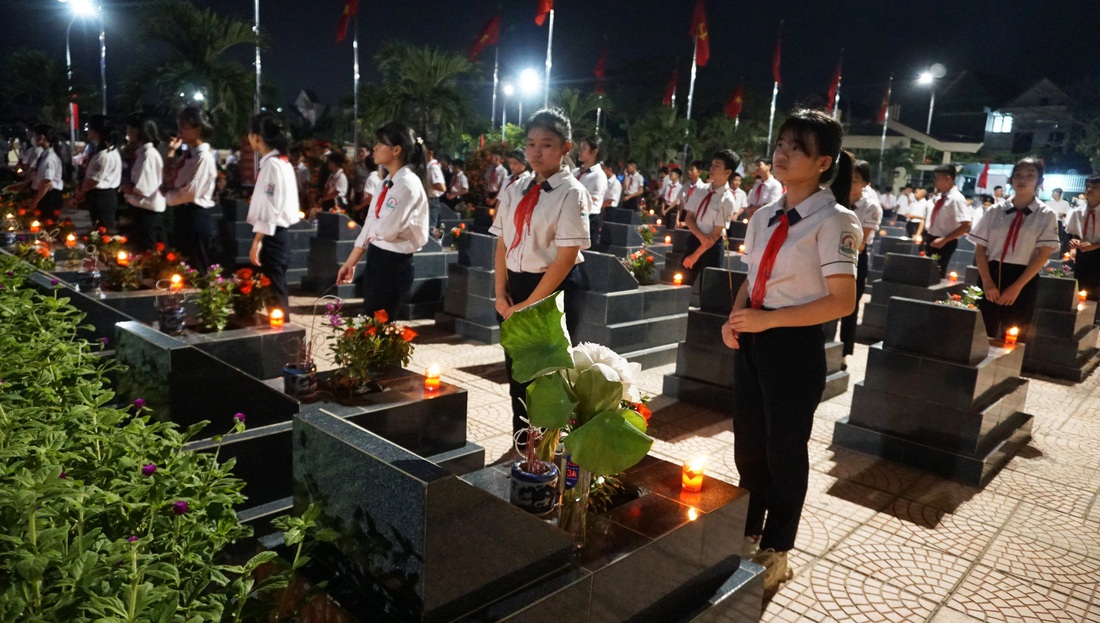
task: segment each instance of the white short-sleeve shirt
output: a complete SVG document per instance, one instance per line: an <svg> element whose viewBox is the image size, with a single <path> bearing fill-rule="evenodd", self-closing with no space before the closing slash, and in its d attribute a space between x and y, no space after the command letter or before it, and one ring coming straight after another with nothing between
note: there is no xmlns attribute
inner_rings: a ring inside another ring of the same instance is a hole
<svg viewBox="0 0 1100 623"><path fill-rule="evenodd" d="M518 237L515 216L518 205L532 184L538 183L534 177L526 187L514 183L502 197L490 233L498 236L507 249L506 258L508 270L515 272L544 273L557 257L558 247L579 247L583 250L590 247L589 222L587 217L591 200L588 190L564 167L541 184L541 190L530 221ZM578 254L575 264L583 263L583 254Z"/></svg>
<svg viewBox="0 0 1100 623"><path fill-rule="evenodd" d="M435 158L428 163L426 170L427 171L428 187L427 193L429 198L437 198L443 195L445 191L437 190L431 187L437 184L441 185L445 184L445 180L440 163Z"/></svg>
<svg viewBox="0 0 1100 623"><path fill-rule="evenodd" d="M203 142L195 149L188 152L179 166L172 182L172 188L166 195L166 203L172 206L191 203L204 208L212 208L215 204L213 197L216 188L217 172L217 166L210 144Z"/></svg>
<svg viewBox="0 0 1100 623"><path fill-rule="evenodd" d="M739 188L731 190L733 194L734 208L733 216L735 216L740 212L748 207L748 195L743 189Z"/></svg>
<svg viewBox="0 0 1100 623"><path fill-rule="evenodd" d="M32 189L37 190L44 181L50 181L52 189L63 190L64 185L62 180L63 170L61 161L55 150L51 147L41 152L35 164L35 177L31 185Z"/></svg>
<svg viewBox="0 0 1100 623"><path fill-rule="evenodd" d="M928 199L924 198L919 200L915 199L909 203L906 216L909 221L918 221L927 219L931 205Z"/></svg>
<svg viewBox="0 0 1100 623"><path fill-rule="evenodd" d="M749 205L758 206L765 206L779 200L783 193L782 185L773 175L765 181L761 179L757 179L754 184L748 195Z"/></svg>
<svg viewBox="0 0 1100 623"><path fill-rule="evenodd" d="M1051 200L1045 202L1048 207L1055 212L1058 220L1064 221L1071 210L1071 207L1069 202L1063 198L1057 201Z"/></svg>
<svg viewBox="0 0 1100 623"><path fill-rule="evenodd" d="M505 179L500 192L502 194L508 190L512 185L518 185L522 188L526 188L530 180L534 178L534 173L530 171L525 171L520 174L511 174Z"/></svg>
<svg viewBox="0 0 1100 623"><path fill-rule="evenodd" d="M985 246L989 261L1001 261L1002 253L1005 253L1003 262L1010 264L1028 265L1036 247L1048 247L1056 249L1060 246L1056 213L1036 198L1026 207L1021 209L1025 215L1024 220L1017 234L1015 245L1010 245L1006 253L1005 248L1013 221L1017 216L1018 211L1009 200L990 208L968 233L968 237L974 244Z"/></svg>
<svg viewBox="0 0 1100 623"><path fill-rule="evenodd" d="M451 184L448 192L458 195L460 191L468 191L469 188L467 178L464 172L460 171L456 171L452 177Z"/></svg>
<svg viewBox="0 0 1100 623"><path fill-rule="evenodd" d="M275 234L277 227L289 227L299 222L299 204L296 175L292 166L277 150L271 150L261 158L257 179L251 198L246 222L253 226L253 232L271 236Z"/></svg>
<svg viewBox="0 0 1100 623"><path fill-rule="evenodd" d="M703 232L709 235L717 227L725 228L733 217L734 211L734 195L727 183L718 188L709 185L704 188L693 193L691 198L685 206L685 210L693 214L698 228Z"/></svg>
<svg viewBox="0 0 1100 623"><path fill-rule="evenodd" d="M96 152L90 161L87 173L87 177L96 181L95 189L117 189L121 184L122 160L117 148L105 148Z"/></svg>
<svg viewBox="0 0 1100 623"><path fill-rule="evenodd" d="M926 231L933 236L938 237L946 236L959 227L962 223L971 221L971 214L965 198L957 187L953 186L947 193L943 193L931 204L925 224ZM936 210L936 204L940 204L940 210Z"/></svg>
<svg viewBox="0 0 1100 623"><path fill-rule="evenodd" d="M827 277L835 275L856 275L858 252L862 239L862 230L854 213L837 204L830 189L822 189L788 212L788 218L794 221L789 212L796 211L800 216L789 229L787 237L780 249L767 284L764 308L775 309L805 304L828 295ZM748 289L752 291L768 242L778 223L778 214L785 208L785 195L778 202L762 207L751 217L745 240L746 251L743 259L748 265Z"/></svg>
<svg viewBox="0 0 1100 623"><path fill-rule="evenodd" d="M610 203L608 207L618 207L621 200L622 192L622 184L615 175L612 175L607 178L607 192L605 196L605 200L610 199Z"/></svg>
<svg viewBox="0 0 1100 623"><path fill-rule="evenodd" d="M348 186L348 179L343 169L339 169L328 176L326 183L326 194L335 191L336 195L335 199L339 206L346 202Z"/></svg>
<svg viewBox="0 0 1100 623"><path fill-rule="evenodd" d="M370 245L392 252L407 254L415 253L427 242L429 231L429 211L427 194L422 181L409 167L403 166L393 174L387 176L368 207L362 229L354 245L366 249Z"/></svg>
<svg viewBox="0 0 1100 623"><path fill-rule="evenodd" d="M622 187L623 196L627 196L635 193L644 187L644 179L641 173L636 171L634 174L625 174Z"/></svg>
<svg viewBox="0 0 1100 623"><path fill-rule="evenodd" d="M589 215L600 214L607 189L607 179L600 164L597 163L591 167L583 167L576 169L574 173L577 180L583 185L590 195L591 203Z"/></svg>
<svg viewBox="0 0 1100 623"><path fill-rule="evenodd" d="M127 204L158 213L166 211L166 204L164 196L160 190L163 177L163 157L151 142L147 142L137 151L134 162L130 171L130 176L133 186L132 191L125 196Z"/></svg>
<svg viewBox="0 0 1100 623"><path fill-rule="evenodd" d="M484 175L486 183L486 192L499 192L505 179L508 177L508 170L502 165L489 165Z"/></svg>
<svg viewBox="0 0 1100 623"><path fill-rule="evenodd" d="M1067 219L1066 228L1067 233L1090 244L1100 243L1100 204L1090 209L1087 204L1074 208Z"/></svg>
<svg viewBox="0 0 1100 623"><path fill-rule="evenodd" d="M688 205L688 201L699 191L704 189L709 185L700 178L699 177L694 184L689 181L685 180L680 189L680 199L681 205L686 206Z"/></svg>
<svg viewBox="0 0 1100 623"><path fill-rule="evenodd" d="M865 230L870 229L870 234L863 242L869 248L873 242L875 236L881 224L883 216L883 209L878 200L878 194L868 186L864 188L860 199L852 208L858 219L862 228Z"/></svg>

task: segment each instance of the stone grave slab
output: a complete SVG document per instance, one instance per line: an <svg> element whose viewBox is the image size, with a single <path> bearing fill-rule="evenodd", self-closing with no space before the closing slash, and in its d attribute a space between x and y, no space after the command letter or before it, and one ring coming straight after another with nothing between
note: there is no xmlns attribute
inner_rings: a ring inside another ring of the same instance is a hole
<svg viewBox="0 0 1100 623"><path fill-rule="evenodd" d="M1096 317L1097 301L1088 300L1082 303L1078 300L1076 279L1060 277L1038 276L1039 281L1035 311L1026 338L1028 344L1023 365L1024 371L1029 374L1081 382L1100 364L1100 352L1097 348L1098 327L1093 324Z"/></svg>

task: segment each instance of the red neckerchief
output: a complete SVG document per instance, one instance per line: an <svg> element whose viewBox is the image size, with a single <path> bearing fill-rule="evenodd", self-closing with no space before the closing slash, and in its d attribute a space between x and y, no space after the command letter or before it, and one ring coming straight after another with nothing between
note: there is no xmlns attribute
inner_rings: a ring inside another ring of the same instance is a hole
<svg viewBox="0 0 1100 623"><path fill-rule="evenodd" d="M389 188L393 186L392 180L388 179L383 182L381 191L376 202L375 215L376 218L380 218L380 213Z"/></svg>
<svg viewBox="0 0 1100 623"><path fill-rule="evenodd" d="M537 180L533 180L530 186L517 206L513 219L515 230L513 241L509 248L509 252L515 249L521 244L525 231L529 227L535 205L537 204L542 186Z"/></svg>
<svg viewBox="0 0 1100 623"><path fill-rule="evenodd" d="M1008 234L1003 246L999 261L1003 264L1007 253L1010 249L1014 250L1018 239L1019 234L1025 219L1029 215L1031 211L1029 207L1019 208L1013 207L1006 210L1006 214L1016 213L1010 226Z"/></svg>
<svg viewBox="0 0 1100 623"><path fill-rule="evenodd" d="M751 294L751 308L762 310L767 290L767 281L770 277L779 251L788 236L790 222L787 213L782 211L778 216L778 226L769 239L756 275Z"/></svg>

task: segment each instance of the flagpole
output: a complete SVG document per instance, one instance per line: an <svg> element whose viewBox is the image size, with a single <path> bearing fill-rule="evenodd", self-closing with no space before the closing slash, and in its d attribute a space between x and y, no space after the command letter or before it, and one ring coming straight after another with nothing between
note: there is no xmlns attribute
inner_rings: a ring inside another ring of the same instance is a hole
<svg viewBox="0 0 1100 623"><path fill-rule="evenodd" d="M892 74L889 80L886 101L886 105L881 136L880 149L880 155L878 177L878 182L881 187L883 181L884 167L884 159L886 136L889 117L889 104L892 93L892 82L893 78Z"/></svg>
<svg viewBox="0 0 1100 623"><path fill-rule="evenodd" d="M771 102L769 123L767 145L767 152L770 157L772 151L772 141L774 121L776 110L776 104L779 87L778 81L775 81L773 88L773 93Z"/></svg>
<svg viewBox="0 0 1100 623"><path fill-rule="evenodd" d="M697 36L694 40L693 49L691 75L689 85L689 91L687 103L686 119L691 120L694 87L697 71L696 55L698 44L698 40Z"/></svg>
<svg viewBox="0 0 1100 623"><path fill-rule="evenodd" d="M254 26L253 31L256 38L255 55L255 86L254 109L254 114L259 114L261 107L261 52L259 43L260 29L260 0L254 0Z"/></svg>
<svg viewBox="0 0 1100 623"><path fill-rule="evenodd" d="M496 110L498 86L499 80L498 76L499 62L499 42L495 47L494 63L493 82L492 103L490 125L491 129L495 123L495 114ZM504 138L504 134L502 129L501 141L503 144Z"/></svg>
<svg viewBox="0 0 1100 623"><path fill-rule="evenodd" d="M834 96L832 115L833 119L839 119L839 105L842 81L842 68L844 49L843 47L840 52L840 56L838 63L837 87Z"/></svg>
<svg viewBox="0 0 1100 623"><path fill-rule="evenodd" d="M544 103L544 108L548 107L549 88L552 63L552 46L555 9L549 10L549 18L548 41L545 65Z"/></svg>
<svg viewBox="0 0 1100 623"><path fill-rule="evenodd" d="M353 50L353 101L352 140L354 144L358 145L358 127L359 105L359 95L358 91L360 74L359 55L358 28L358 11L356 11L354 17Z"/></svg>
<svg viewBox="0 0 1100 623"><path fill-rule="evenodd" d="M596 126L595 128L597 136L599 133L600 125L602 109L602 94L598 95L599 104L596 113Z"/></svg>

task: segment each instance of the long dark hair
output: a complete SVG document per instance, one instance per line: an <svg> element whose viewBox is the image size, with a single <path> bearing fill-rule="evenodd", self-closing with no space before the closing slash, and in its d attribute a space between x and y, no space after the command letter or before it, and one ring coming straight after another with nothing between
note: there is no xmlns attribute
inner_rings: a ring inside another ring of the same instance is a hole
<svg viewBox="0 0 1100 623"><path fill-rule="evenodd" d="M845 207L850 207L850 196L853 161L852 156L842 150L843 129L840 123L822 111L805 109L794 112L781 126L778 133L780 137L789 132L791 141L808 154L833 157L830 166L819 176L819 184L829 186L837 203ZM812 141L806 138L812 136Z"/></svg>
<svg viewBox="0 0 1100 623"><path fill-rule="evenodd" d="M207 141L213 136L214 130L213 124L209 114L197 107L193 106L189 106L182 109L177 116L177 123L184 124L194 127L199 128L201 137L203 141Z"/></svg>
<svg viewBox="0 0 1100 623"><path fill-rule="evenodd" d="M405 160L404 164L409 167L423 182L425 178L426 160L426 151L422 139L418 138L411 126L395 121L391 121L378 128L375 132L376 140L380 143L392 147L401 147Z"/></svg>
<svg viewBox="0 0 1100 623"><path fill-rule="evenodd" d="M137 129L142 143L148 142L155 146L159 144L160 140L159 131L155 121L147 118L142 113L133 113L128 115L126 123L128 127Z"/></svg>
<svg viewBox="0 0 1100 623"><path fill-rule="evenodd" d="M56 133L51 125L42 123L35 126L34 133L38 136L45 138L57 156L61 159L62 155Z"/></svg>
<svg viewBox="0 0 1100 623"><path fill-rule="evenodd" d="M262 112L252 117L250 124L250 132L260 137L264 144L286 155L289 147L289 139L285 124L274 114L270 112Z"/></svg>

